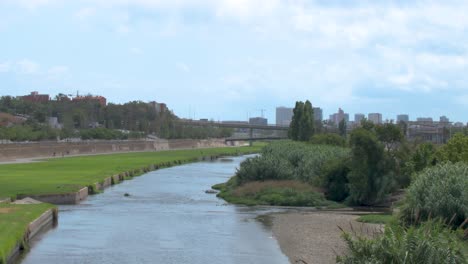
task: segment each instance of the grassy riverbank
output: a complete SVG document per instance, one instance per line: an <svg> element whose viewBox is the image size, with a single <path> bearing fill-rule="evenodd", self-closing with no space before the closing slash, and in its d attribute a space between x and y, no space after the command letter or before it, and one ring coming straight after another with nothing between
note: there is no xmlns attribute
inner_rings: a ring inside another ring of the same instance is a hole
<svg viewBox="0 0 468 264"><path fill-rule="evenodd" d="M251 206L256 205L298 206L319 207L333 208L342 207L342 205L332 201L326 200L323 194L318 190L309 184L298 181L292 180L274 181L276 180L262 181L255 181L246 183L240 186L236 183L237 179L233 176L228 182L215 185L212 188L220 191L217 196L231 203L247 205Z"/></svg>
<svg viewBox="0 0 468 264"><path fill-rule="evenodd" d="M0 204L0 264L6 263L6 259L18 243L21 243L26 232L29 224L40 216L49 209L54 208L54 206L49 204L34 204L22 205L4 204Z"/></svg>
<svg viewBox="0 0 468 264"><path fill-rule="evenodd" d="M49 159L42 162L22 164L14 164L0 165L0 197L10 197L14 198L20 194L32 195L47 194L59 194L75 192L82 188L104 180L107 177L127 171L134 171L150 165L167 166L195 161L202 157L210 156L235 155L253 153L258 153L264 145L258 144L251 147L229 147L205 149L176 150L157 152L130 153L75 157L54 159Z"/></svg>

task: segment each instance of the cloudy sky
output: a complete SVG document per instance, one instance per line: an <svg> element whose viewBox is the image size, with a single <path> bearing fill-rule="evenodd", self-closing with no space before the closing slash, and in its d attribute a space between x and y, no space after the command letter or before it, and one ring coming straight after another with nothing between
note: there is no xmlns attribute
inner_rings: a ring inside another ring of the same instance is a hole
<svg viewBox="0 0 468 264"><path fill-rule="evenodd" d="M265 115L273 122L276 106L293 106L296 100L311 100L312 104L323 108L326 116L341 107L352 116L356 113L382 112L385 118L394 119L397 113L408 113L411 119L421 116L438 117L445 114L454 121L468 122L468 17L468 1L456 0L437 1L281 0L15 0L0 0L0 95L22 95L34 90L49 94L66 93L89 93L107 96L109 101L119 103L134 100L166 102L180 117L209 118L225 120L241 119L260 115L260 109L266 109Z"/></svg>

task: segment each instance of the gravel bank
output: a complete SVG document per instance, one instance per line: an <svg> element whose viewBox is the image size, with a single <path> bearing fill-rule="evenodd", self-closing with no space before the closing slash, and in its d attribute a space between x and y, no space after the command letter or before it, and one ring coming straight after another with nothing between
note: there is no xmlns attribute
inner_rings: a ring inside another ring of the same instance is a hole
<svg viewBox="0 0 468 264"><path fill-rule="evenodd" d="M272 215L272 230L284 254L287 255L291 263L323 264L332 263L336 263L336 256L344 254L347 250L347 246L341 237L341 231L338 226L347 231L351 231L351 226L356 233L371 234L382 227L380 225L370 224L366 224L355 222L359 215L349 212L307 212L305 213L281 213Z"/></svg>

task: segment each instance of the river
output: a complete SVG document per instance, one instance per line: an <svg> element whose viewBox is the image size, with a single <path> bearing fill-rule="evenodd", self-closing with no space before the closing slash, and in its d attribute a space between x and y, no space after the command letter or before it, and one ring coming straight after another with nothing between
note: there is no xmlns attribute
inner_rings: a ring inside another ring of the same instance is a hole
<svg viewBox="0 0 468 264"><path fill-rule="evenodd" d="M111 187L102 194L91 196L79 205L67 206L60 206L59 223L57 227L46 233L34 242L30 251L21 262L22 264L79 263L98 263L102 264L119 263L139 264L148 263L288 263L288 259L281 251L269 228L255 219L258 216L267 213L272 209L252 208L241 206L229 205L214 195L205 193L213 184L224 182L235 173L236 168L247 157L243 156L211 162L199 162L155 171ZM130 196L124 197L127 192Z"/></svg>

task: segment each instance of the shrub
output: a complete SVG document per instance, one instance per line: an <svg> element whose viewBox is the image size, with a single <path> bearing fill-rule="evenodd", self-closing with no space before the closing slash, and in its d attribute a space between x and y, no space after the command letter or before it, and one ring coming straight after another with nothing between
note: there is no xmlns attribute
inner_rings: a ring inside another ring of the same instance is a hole
<svg viewBox="0 0 468 264"><path fill-rule="evenodd" d="M351 234L345 232L343 236L348 245L350 250L349 255L345 256L337 257L337 262L349 264L356 263L404 263L408 264L431 263L435 264L442 263L467 263L460 246L460 242L454 232L446 228L439 222L427 222L418 227L414 226L407 228L396 225L387 225L383 234L373 239L362 237L353 238Z"/></svg>
<svg viewBox="0 0 468 264"><path fill-rule="evenodd" d="M346 199L349 195L348 179L348 175L350 171L349 167L346 163L346 161L333 161L329 165L325 167L323 177L323 182L322 186L327 190L325 196L326 194L327 199L340 202Z"/></svg>
<svg viewBox="0 0 468 264"><path fill-rule="evenodd" d="M310 141L313 144L330 145L334 146L345 147L346 145L346 140L342 137L336 134L330 133L326 133L324 134L318 134L313 136Z"/></svg>
<svg viewBox="0 0 468 264"><path fill-rule="evenodd" d="M240 184L251 181L278 180L294 179L309 182L317 181L322 169L327 162L333 159L343 159L349 157L349 150L344 148L331 146L317 145L312 145L303 143L286 141L273 143L264 148L261 156L249 159L242 163L236 174Z"/></svg>
<svg viewBox="0 0 468 264"><path fill-rule="evenodd" d="M454 226L459 226L468 216L468 165L461 163L446 163L429 168L417 175L414 181L408 189L404 205L401 212L401 219L408 223L422 221L432 218L440 218L450 222Z"/></svg>

